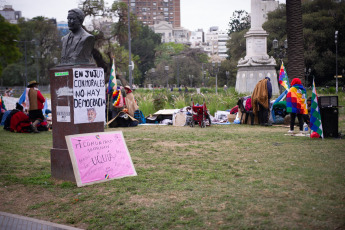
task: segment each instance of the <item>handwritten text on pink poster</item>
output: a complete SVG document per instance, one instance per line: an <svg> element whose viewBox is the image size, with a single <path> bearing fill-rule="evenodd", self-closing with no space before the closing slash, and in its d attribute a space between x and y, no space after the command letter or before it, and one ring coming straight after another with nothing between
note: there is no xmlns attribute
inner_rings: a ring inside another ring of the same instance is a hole
<svg viewBox="0 0 345 230"><path fill-rule="evenodd" d="M70 139L75 156L82 185L83 184L99 181L137 175L121 132L115 133L104 133L96 135L82 136L73 137Z"/></svg>

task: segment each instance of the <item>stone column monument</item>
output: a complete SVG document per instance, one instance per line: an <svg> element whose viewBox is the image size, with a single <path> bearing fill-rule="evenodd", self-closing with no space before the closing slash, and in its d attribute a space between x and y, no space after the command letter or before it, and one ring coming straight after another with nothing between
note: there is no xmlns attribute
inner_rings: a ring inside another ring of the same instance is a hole
<svg viewBox="0 0 345 230"><path fill-rule="evenodd" d="M74 173L65 138L64 136L83 133L100 132L104 132L105 108L105 91L104 72L102 68L98 68L92 61L91 53L94 45L94 37L85 31L81 26L84 19L84 13L79 9L73 9L68 12L68 25L71 32L62 38L62 46L61 63L55 67L49 70L51 89L51 99L53 131L53 147L51 150L51 169L52 177L59 179L71 181L75 181Z"/></svg>
<svg viewBox="0 0 345 230"><path fill-rule="evenodd" d="M272 93L276 95L279 94L278 81L276 68L275 70L276 62L273 57L269 57L267 53L267 39L268 33L261 27L264 21L263 12L264 5L268 3L273 3L278 4L274 1L251 0L251 27L249 31L245 34L246 42L246 56L238 61L238 70L236 78L236 91L240 93L252 93L258 81L262 80L266 77L270 77L272 86Z"/></svg>

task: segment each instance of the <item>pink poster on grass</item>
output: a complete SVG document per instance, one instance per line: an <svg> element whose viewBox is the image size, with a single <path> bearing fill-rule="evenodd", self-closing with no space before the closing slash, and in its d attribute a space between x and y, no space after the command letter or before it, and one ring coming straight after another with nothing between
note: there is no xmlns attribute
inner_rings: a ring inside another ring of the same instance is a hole
<svg viewBox="0 0 345 230"><path fill-rule="evenodd" d="M135 176L137 175L125 142L123 135L121 131L115 131L117 132L95 133L82 134L76 135L66 136L66 139L78 187L86 185L129 176Z"/></svg>

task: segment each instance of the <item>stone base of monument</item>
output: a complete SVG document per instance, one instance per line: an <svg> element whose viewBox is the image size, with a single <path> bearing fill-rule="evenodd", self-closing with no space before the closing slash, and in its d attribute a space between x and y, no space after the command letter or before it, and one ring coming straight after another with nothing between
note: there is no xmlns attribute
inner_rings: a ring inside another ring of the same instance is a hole
<svg viewBox="0 0 345 230"><path fill-rule="evenodd" d="M62 66L53 68L49 70L51 89L51 97L52 119L53 129L52 127L53 139L53 147L51 150L51 173L53 178L70 181L75 181L74 173L65 138L65 136L70 135L85 133L100 132L104 132L104 122L97 122L78 124L75 123L75 116L74 101L75 97L73 89L75 87L74 82L73 69L78 68L93 70L98 70L100 69L93 65L81 66ZM104 85L101 89L105 90ZM104 75L103 80L104 82Z"/></svg>
<svg viewBox="0 0 345 230"><path fill-rule="evenodd" d="M274 65L259 65L255 66L238 66L238 70L236 78L236 85L235 90L239 93L244 93L251 94L253 91L255 87L258 82L266 77L270 77L272 86L272 94L275 95L279 95L278 81L277 77L277 73Z"/></svg>

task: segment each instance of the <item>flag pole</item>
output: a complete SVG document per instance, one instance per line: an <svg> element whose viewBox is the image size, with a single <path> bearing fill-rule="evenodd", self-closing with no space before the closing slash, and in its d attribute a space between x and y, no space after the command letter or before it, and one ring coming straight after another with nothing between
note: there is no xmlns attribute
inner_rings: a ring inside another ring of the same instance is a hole
<svg viewBox="0 0 345 230"><path fill-rule="evenodd" d="M107 110L107 117L106 128L108 128L109 116L109 104L110 96L108 92L108 97Z"/></svg>

